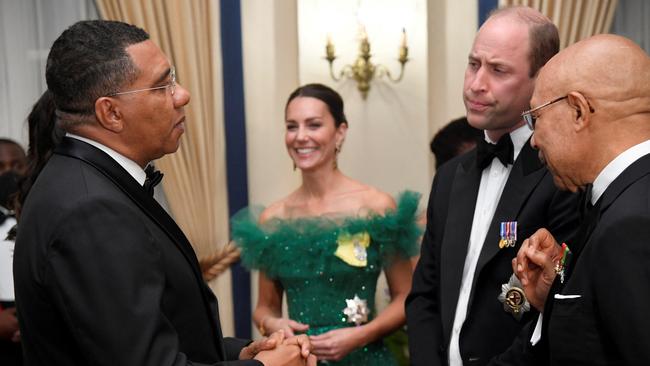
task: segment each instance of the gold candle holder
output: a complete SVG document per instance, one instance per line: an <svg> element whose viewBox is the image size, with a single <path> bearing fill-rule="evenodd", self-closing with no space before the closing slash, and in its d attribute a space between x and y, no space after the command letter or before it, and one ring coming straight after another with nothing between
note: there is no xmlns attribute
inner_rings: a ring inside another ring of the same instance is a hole
<svg viewBox="0 0 650 366"><path fill-rule="evenodd" d="M333 62L337 58L331 37L328 34L325 50L326 51L325 58L329 64L330 75L334 81L338 82L345 78L356 80L358 89L361 93L364 100L365 100L370 89L370 83L375 77L380 78L384 76L390 81L395 83L401 81L403 77L406 62L408 62L408 49L405 29L402 29L402 38L397 59L400 64L400 71L398 77L393 77L390 71L386 66L380 64L374 65L371 60L371 46L367 35L364 28L362 28L359 45L359 52L355 61L351 64L344 65L342 69L337 73L334 72Z"/></svg>

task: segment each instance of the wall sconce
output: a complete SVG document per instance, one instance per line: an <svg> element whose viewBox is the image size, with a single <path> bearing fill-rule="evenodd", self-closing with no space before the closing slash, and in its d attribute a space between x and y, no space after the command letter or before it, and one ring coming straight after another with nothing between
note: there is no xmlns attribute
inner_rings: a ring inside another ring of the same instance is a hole
<svg viewBox="0 0 650 366"><path fill-rule="evenodd" d="M329 35L328 36L326 47L326 54L325 59L328 61L330 74L333 80L337 82L343 79L344 77L356 80L358 85L358 89L361 93L364 100L366 99L370 86L370 81L376 76L379 78L386 76L390 81L395 83L400 81L403 77L405 64L408 60L408 49L406 39L406 33L404 27L402 30L402 38L400 47L398 60L401 66L399 76L394 78L386 66L379 64L376 65L371 62L370 44L364 27L362 29L359 47L359 53L355 62L344 66L338 74L338 76L334 73L333 66L333 62L336 58L334 46Z"/></svg>

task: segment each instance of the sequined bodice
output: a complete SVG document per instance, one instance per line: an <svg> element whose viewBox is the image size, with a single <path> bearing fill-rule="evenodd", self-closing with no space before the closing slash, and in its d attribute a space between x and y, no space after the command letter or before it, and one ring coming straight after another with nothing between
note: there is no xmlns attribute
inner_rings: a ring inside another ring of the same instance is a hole
<svg viewBox="0 0 650 366"><path fill-rule="evenodd" d="M344 310L349 306L347 300L358 299L366 302L369 322L375 317L375 292L378 277L383 268L396 258L410 258L418 253L417 241L421 232L416 223L416 214L419 197L417 193L406 191L398 198L396 209L387 211L384 215L371 214L365 217L350 217L335 219L323 217L285 220L271 219L261 226L257 222L258 215L253 208L242 211L232 219L232 236L241 250L242 260L245 266L263 271L267 276L279 282L286 292L290 318L310 325L309 334L319 334L337 328L355 325ZM391 358L381 343L366 347L366 352L372 348L377 355L364 356L362 364L384 365L392 364L378 361ZM357 239L365 235L367 247L360 245ZM360 356L349 355L346 360L356 359L358 364Z"/></svg>
<svg viewBox="0 0 650 366"><path fill-rule="evenodd" d="M310 325L310 333L321 333L322 328L327 328L354 325L343 312L346 307L346 300L353 299L355 295L367 302L367 306L370 311L369 321L375 316L375 292L377 279L382 269L381 259L376 247L371 244L367 250L367 265L363 267L353 267L334 255L323 256L316 266L311 268L304 268L300 265L294 266L294 270L279 277L278 279L286 291L290 318Z"/></svg>

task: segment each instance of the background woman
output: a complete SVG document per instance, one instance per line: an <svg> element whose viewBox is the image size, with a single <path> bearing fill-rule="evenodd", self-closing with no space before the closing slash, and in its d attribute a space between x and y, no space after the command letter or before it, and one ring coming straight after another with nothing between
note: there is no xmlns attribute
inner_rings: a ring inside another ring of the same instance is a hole
<svg viewBox="0 0 650 366"><path fill-rule="evenodd" d="M391 365L395 362L382 341L382 337L402 325L405 321L404 300L410 288L412 271L409 258L417 254L417 240L420 233L415 221L419 196L413 192L403 192L397 202L386 193L347 177L338 169L337 157L341 150L348 128L341 97L331 88L318 84L308 84L297 89L289 97L285 110L285 144L296 169L301 169L302 185L288 196L271 205L257 216L251 209L240 212L232 221L233 238L241 248L244 265L260 270L258 303L253 317L263 335L283 328L288 335L305 332L310 335L313 347L312 351L320 360L335 361L348 365ZM383 268L386 274L392 300L381 313L376 314L374 303L377 278ZM290 317L282 317L282 296L286 292Z"/></svg>

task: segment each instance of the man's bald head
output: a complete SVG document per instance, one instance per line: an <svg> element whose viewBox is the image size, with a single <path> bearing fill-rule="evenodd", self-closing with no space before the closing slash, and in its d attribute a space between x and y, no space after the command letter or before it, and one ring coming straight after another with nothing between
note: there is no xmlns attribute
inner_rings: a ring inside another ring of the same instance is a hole
<svg viewBox="0 0 650 366"><path fill-rule="evenodd" d="M553 174L557 185L573 190L593 181L598 173L612 160L622 152L637 144L650 139L650 58L641 48L626 38L613 35L597 35L570 46L551 59L542 69L536 81L530 107L534 108L554 100L558 101L534 112L537 118L532 143Z"/></svg>
<svg viewBox="0 0 650 366"><path fill-rule="evenodd" d="M540 73L536 87L553 91L557 94L565 94L571 91L580 91L589 98L599 99L609 103L615 103L619 106L611 106L621 110L623 106L630 113L650 113L650 58L638 45L626 38L619 36L607 34L595 36L575 44L567 48L550 60Z"/></svg>

